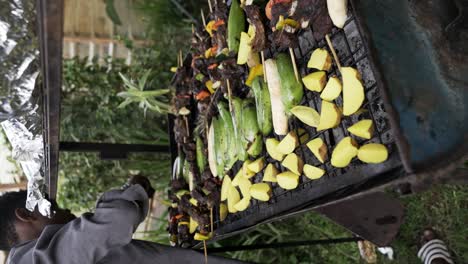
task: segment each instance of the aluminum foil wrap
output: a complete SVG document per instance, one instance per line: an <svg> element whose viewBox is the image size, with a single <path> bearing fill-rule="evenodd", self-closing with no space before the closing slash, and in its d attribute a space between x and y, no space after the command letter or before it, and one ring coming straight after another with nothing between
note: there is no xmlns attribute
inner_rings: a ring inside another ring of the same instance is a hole
<svg viewBox="0 0 468 264"><path fill-rule="evenodd" d="M28 181L28 195L26 205L27 210L33 211L37 206L40 214L51 217L51 204L46 198L44 172L44 147L42 122L43 118L41 101L42 93L38 84L40 69L38 42L36 20L35 1L27 0L5 0L0 6L0 122L5 133L13 148L13 157L20 165Z"/></svg>

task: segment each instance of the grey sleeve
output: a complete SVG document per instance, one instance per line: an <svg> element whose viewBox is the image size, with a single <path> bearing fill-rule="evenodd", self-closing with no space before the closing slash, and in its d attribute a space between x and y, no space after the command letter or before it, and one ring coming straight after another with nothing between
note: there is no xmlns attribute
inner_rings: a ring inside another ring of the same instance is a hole
<svg viewBox="0 0 468 264"><path fill-rule="evenodd" d="M101 197L97 203L95 214L87 213L64 226L47 241L37 243L34 256L36 263L95 263L107 255L109 251L115 248L127 245L132 239L133 234L137 227L146 217L148 210L148 197L144 189L139 185L134 185L125 190L115 190L107 192Z"/></svg>

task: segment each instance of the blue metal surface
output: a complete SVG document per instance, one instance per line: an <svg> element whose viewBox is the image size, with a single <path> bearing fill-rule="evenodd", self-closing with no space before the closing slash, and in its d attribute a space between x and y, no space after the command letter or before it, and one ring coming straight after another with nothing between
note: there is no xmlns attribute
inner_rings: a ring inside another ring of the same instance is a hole
<svg viewBox="0 0 468 264"><path fill-rule="evenodd" d="M444 17L436 12L424 14L424 10L418 13L419 6L406 0L370 0L366 1L357 1L357 8L364 18L377 53L375 54L379 63L395 108L399 114L401 127L411 147L411 161L414 166L422 165L441 158L446 153L453 152L464 143L464 139L468 133L468 56L447 46L448 40L444 40L442 34ZM468 50L468 42L464 47Z"/></svg>

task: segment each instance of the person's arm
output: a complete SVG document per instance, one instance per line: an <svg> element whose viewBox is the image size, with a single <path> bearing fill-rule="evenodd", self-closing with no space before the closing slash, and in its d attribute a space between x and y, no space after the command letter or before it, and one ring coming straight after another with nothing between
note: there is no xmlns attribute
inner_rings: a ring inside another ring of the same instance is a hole
<svg viewBox="0 0 468 264"><path fill-rule="evenodd" d="M110 250L128 244L132 239L133 234L137 227L145 218L148 211L148 196L147 191L140 184L136 184L130 186L124 190L115 190L107 192L100 198L97 204L95 214L87 213L64 226L59 230L48 238L47 234L41 236L37 243L34 255L35 263L95 263L107 255Z"/></svg>

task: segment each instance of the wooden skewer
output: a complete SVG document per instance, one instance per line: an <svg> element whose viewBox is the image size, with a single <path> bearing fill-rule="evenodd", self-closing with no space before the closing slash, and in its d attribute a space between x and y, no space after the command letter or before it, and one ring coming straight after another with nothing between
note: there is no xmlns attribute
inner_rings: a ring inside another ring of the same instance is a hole
<svg viewBox="0 0 468 264"><path fill-rule="evenodd" d="M205 16L203 11L201 8L201 15L204 28L206 28L206 24L207 26Z"/></svg>
<svg viewBox="0 0 468 264"><path fill-rule="evenodd" d="M211 232L212 234L214 230L213 219L213 208L210 208L210 213L211 227Z"/></svg>
<svg viewBox="0 0 468 264"><path fill-rule="evenodd" d="M266 74L265 59L264 52L262 49L261 54L261 56L263 68L264 82L266 83L267 81Z"/></svg>
<svg viewBox="0 0 468 264"><path fill-rule="evenodd" d="M206 264L208 264L208 255L206 242L207 241L203 240L204 248L205 263Z"/></svg>
<svg viewBox="0 0 468 264"><path fill-rule="evenodd" d="M227 81L228 95L229 106L229 110L232 114L233 111L232 100L232 92L230 83L229 79L225 80Z"/></svg>
<svg viewBox="0 0 468 264"><path fill-rule="evenodd" d="M333 55L335 61L337 65L340 72L341 72L341 64L338 57L335 49L334 48L329 35L327 34L325 37L328 45Z"/></svg>
<svg viewBox="0 0 468 264"><path fill-rule="evenodd" d="M211 0L208 0L208 2L210 13L212 13L213 12L213 8L211 2Z"/></svg>
<svg viewBox="0 0 468 264"><path fill-rule="evenodd" d="M180 64L182 68L183 66L183 55L181 50L179 50Z"/></svg>
<svg viewBox="0 0 468 264"><path fill-rule="evenodd" d="M195 28L193 23L191 29L192 27L192 34L195 34Z"/></svg>
<svg viewBox="0 0 468 264"><path fill-rule="evenodd" d="M296 79L299 83L299 75L297 67L296 62L295 56L292 48L289 48L290 54L292 60L294 72L295 74Z"/></svg>

